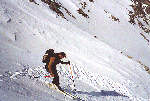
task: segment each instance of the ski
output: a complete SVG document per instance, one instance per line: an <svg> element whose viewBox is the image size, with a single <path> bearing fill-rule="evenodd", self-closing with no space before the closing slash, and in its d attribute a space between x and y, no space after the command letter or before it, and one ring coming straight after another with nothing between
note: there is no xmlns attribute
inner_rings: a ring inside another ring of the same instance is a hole
<svg viewBox="0 0 150 101"><path fill-rule="evenodd" d="M63 91L59 90L55 84L49 83L48 82L48 87L53 89L62 94L65 96L66 96L74 100L81 101L85 101L83 100L79 97L71 94L65 91Z"/></svg>

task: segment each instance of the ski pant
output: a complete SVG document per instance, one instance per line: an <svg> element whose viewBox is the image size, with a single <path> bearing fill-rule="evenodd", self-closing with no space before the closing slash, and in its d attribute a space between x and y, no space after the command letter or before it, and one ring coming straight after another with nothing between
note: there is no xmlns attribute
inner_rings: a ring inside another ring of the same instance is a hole
<svg viewBox="0 0 150 101"><path fill-rule="evenodd" d="M53 83L57 86L59 86L60 82L59 84L59 78L56 68L56 66L53 66L52 68L52 72L54 75L54 77L52 83ZM47 72L49 72L48 69L48 65L45 65L45 70L46 68Z"/></svg>
<svg viewBox="0 0 150 101"><path fill-rule="evenodd" d="M52 67L52 72L54 75L54 77L52 83L53 83L57 86L59 86L60 82L59 84L59 77L57 72L56 67Z"/></svg>

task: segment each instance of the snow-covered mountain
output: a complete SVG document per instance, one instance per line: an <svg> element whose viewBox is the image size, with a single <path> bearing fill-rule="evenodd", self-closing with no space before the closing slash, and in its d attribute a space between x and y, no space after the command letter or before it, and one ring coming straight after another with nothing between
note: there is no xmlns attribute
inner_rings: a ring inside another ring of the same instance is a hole
<svg viewBox="0 0 150 101"><path fill-rule="evenodd" d="M150 2L147 0L107 0L103 1L97 0L1 0L0 3L0 70L0 101L66 101L70 101L72 100L59 93L54 90L48 88L43 82L51 81L41 77L39 78L32 78L33 74L42 75L40 71L43 71L44 64L41 62L42 57L47 49L52 48L57 52L63 51L67 54L67 58L63 61L70 60L72 65L57 65L61 81L61 86L69 90L72 83L70 76L70 66L72 69L75 83L77 91L74 93L86 101L150 101L150 69L149 71L150 63L150 51L149 42L150 38L149 34L150 30L150 23L149 19L150 9Z"/></svg>

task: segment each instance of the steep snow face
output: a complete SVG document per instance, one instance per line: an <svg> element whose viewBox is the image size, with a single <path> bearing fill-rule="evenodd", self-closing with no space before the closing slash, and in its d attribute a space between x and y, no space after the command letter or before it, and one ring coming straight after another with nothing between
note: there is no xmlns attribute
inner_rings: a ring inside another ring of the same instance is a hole
<svg viewBox="0 0 150 101"><path fill-rule="evenodd" d="M150 52L149 41L146 40L149 40L150 36L139 27L138 24L136 24L134 25L129 23L129 11L133 11L131 7L129 5L134 4L129 1L117 0L113 0L111 1L97 1L96 4L96 10L97 8L96 15L97 13L96 20L97 18L95 33L98 37L100 39L107 43L126 54L127 54L132 57L133 57L133 59L141 61L148 66L150 66L149 62L148 61L150 57L149 52ZM119 21L114 21L108 17L113 18L113 16L119 19ZM145 22L141 22L141 25L142 23L144 27L146 24ZM140 18L136 18L140 21L144 20L141 18ZM146 38L145 40L141 33L142 33Z"/></svg>
<svg viewBox="0 0 150 101"><path fill-rule="evenodd" d="M111 1L111 3L106 1L102 3L101 1L89 2L93 0L85 2L87 3L86 9L80 4L81 2L73 0L68 1L64 0L59 1L63 6L68 9L75 18L71 17L68 13L64 13L67 10L63 9L63 15L58 11L61 15L56 17L56 13L50 10L47 4L39 0L34 1L37 3L21 0L8 0L10 1L1 0L0 3L0 54L0 65L1 71L0 88L5 88L0 90L1 95L0 100L4 101L10 99L9 96L13 96L18 95L13 101L19 101L20 97L25 100L49 100L41 96L37 97L37 95L44 94L48 95L52 95L53 91L49 93L49 89L48 89L43 85L34 86L34 84L38 84L38 83L25 77L21 79L14 81L13 85L11 85L12 80L8 81L4 78L3 78L6 71L10 71L12 72L20 70L27 66L31 68L34 67L39 67L39 65L43 65L41 59L46 49L53 48L57 52L64 51L67 55L68 59L72 62L70 67L74 68L74 74L79 95L81 94L82 97L86 96L88 101L111 100L120 100L127 101L125 100L142 101L148 101L150 97L149 85L150 83L150 78L141 65L135 61L129 59L118 51L110 47L114 47L125 51L130 49L129 53L135 55L139 60L140 55L136 53L140 51L146 54L146 51L149 49L142 38L138 37L138 33L140 30L135 26L130 25L127 21L127 11L123 16L122 14L125 9L124 7L129 7L130 2L117 1ZM110 13L109 9L114 7L114 8L111 13L118 16L120 22L113 22L108 16L110 15L105 13L105 11ZM50 96L49 98L54 101L62 98L55 92L54 96ZM148 61L149 58L148 53L145 57L143 54L143 61ZM123 96L115 97L114 91ZM59 65L58 68L63 67L65 68L69 66L66 66ZM84 13L78 8L81 8L86 11ZM30 92L32 96L28 97L28 92ZM62 70L62 74L66 72L67 70ZM26 94L20 95L26 90ZM89 18L86 18L86 14L88 14ZM9 90L9 85L13 86ZM37 90L38 94L34 95ZM68 78L64 76L64 80ZM102 4L104 6L97 6ZM111 46L107 45L108 42ZM111 6L108 6L108 2ZM119 5L125 5L123 7ZM21 93L16 93L19 91ZM30 84L27 83L30 81ZM5 86L5 82L7 85ZM112 91L113 93L109 93Z"/></svg>
<svg viewBox="0 0 150 101"><path fill-rule="evenodd" d="M150 66L149 61L148 61L150 57L149 52L150 51L149 44L149 29L150 31L149 24L149 17L148 8L150 3L147 0L143 1L134 0L132 1L129 0L127 1L114 0L110 1L97 1L83 0L79 1L69 0L71 1L63 0L57 0L52 6L52 4L48 2L44 3L51 8L53 11L57 13L58 16L60 16L73 24L82 30L87 32L97 39L102 41L108 44L112 47L120 51L120 52L136 61L149 67ZM57 7L53 6L54 5L58 5L60 6L59 10L53 9Z"/></svg>
<svg viewBox="0 0 150 101"><path fill-rule="evenodd" d="M64 6L71 11L73 15L75 15L76 19L74 20L70 19L69 21L76 25L79 28L87 32L98 39L108 44L112 47L124 53L124 55L127 55L133 58L134 60L139 61L148 66L150 66L149 60L150 58L149 52L150 52L149 42L150 38L149 33L150 28L149 23L150 25L149 18L149 13L146 13L146 7L148 10L149 4L148 0L141 1L137 0L133 0L134 2L131 0L123 1L125 0L120 0L102 1L96 0L93 2L86 0L77 1L73 0L69 1L63 0L59 2L63 2ZM76 14L79 9L82 9L83 13L81 14ZM88 17L88 18L82 15L87 13Z"/></svg>

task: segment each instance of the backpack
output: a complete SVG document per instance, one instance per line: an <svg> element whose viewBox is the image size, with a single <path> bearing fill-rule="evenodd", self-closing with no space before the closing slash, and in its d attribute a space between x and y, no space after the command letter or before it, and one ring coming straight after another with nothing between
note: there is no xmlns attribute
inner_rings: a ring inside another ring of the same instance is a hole
<svg viewBox="0 0 150 101"><path fill-rule="evenodd" d="M49 63L50 59L50 56L51 58L54 54L54 50L53 49L49 49L49 51L48 49L43 57L42 62L45 63Z"/></svg>

